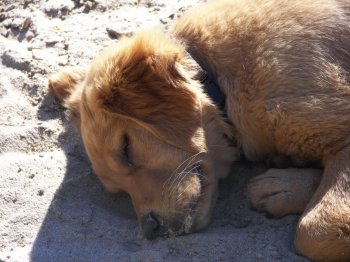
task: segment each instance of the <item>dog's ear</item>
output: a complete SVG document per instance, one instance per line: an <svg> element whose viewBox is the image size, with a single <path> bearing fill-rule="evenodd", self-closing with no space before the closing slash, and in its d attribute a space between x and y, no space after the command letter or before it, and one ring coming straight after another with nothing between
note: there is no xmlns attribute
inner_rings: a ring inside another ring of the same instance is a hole
<svg viewBox="0 0 350 262"><path fill-rule="evenodd" d="M122 115L136 120L142 125L147 128L153 133L170 143L176 146L196 151L199 149L190 147L201 144L191 140L203 138L203 130L200 130L201 125L200 102L193 91L188 87L189 83L186 82L176 69L176 61L161 61L163 58L149 57L130 66L124 74L126 77L125 82L117 83L101 94L101 99L105 110Z"/></svg>
<svg viewBox="0 0 350 262"><path fill-rule="evenodd" d="M205 150L205 148L198 148L198 145L206 145L193 140L205 139L201 123L201 106L194 85L198 85L187 74L184 61L185 57L181 46L176 45L168 40L163 36L158 37L153 34L151 36L145 37L141 35L128 42L128 46L124 48L122 52L118 54L114 65L108 66L113 69L113 80L107 83L101 80L96 80L95 86L98 91L98 99L101 108L110 113L119 114L137 121L160 138L177 147L192 151Z"/></svg>
<svg viewBox="0 0 350 262"><path fill-rule="evenodd" d="M85 69L78 67L65 67L60 72L49 77L49 82L48 86L49 90L63 105L69 109L70 115L79 118L80 114L81 85L85 77Z"/></svg>

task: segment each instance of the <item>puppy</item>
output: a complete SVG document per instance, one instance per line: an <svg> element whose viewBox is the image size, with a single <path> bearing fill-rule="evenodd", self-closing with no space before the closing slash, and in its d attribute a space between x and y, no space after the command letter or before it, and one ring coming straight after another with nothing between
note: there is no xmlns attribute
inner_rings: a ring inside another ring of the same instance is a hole
<svg viewBox="0 0 350 262"><path fill-rule="evenodd" d="M87 72L79 68L67 68L49 79L49 87L52 93L68 107L72 116L76 119L88 154L96 174L107 189L112 192L125 191L130 194L141 228L148 239L166 235L176 235L198 230L207 225L210 219L210 215L217 193L218 179L223 178L228 174L231 163L239 158L239 151L229 145L227 137L232 137L231 127L223 120L217 108L204 92L195 76L195 64L188 60L183 46L168 40L160 31L140 33L132 38L125 38L104 50L91 64Z"/></svg>
<svg viewBox="0 0 350 262"><path fill-rule="evenodd" d="M248 193L256 209L278 216L294 213L302 213L296 232L295 245L298 252L312 260L323 261L350 261L350 83L350 2L346 0L226 0L209 3L186 14L176 23L170 38L158 31L148 31L123 39L107 48L94 59L87 70L67 69L50 79L49 88L72 112L78 121L86 150L96 173L106 188L113 192L123 190L130 194L142 229L149 240L161 235L187 233L201 229L208 224L217 190L218 179L226 177L232 162L238 159L238 149L229 145L227 138L235 140L249 160L258 161L277 155L284 155L306 162L321 162L325 171L302 168L272 169L252 180L248 187ZM226 98L225 111L233 126L228 126L198 77L198 65L216 80Z"/></svg>

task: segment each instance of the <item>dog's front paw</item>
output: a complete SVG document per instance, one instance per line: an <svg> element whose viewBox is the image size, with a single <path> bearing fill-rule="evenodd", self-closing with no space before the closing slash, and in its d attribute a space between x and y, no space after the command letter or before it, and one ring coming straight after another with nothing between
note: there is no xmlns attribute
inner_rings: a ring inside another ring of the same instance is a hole
<svg viewBox="0 0 350 262"><path fill-rule="evenodd" d="M248 185L248 189L247 192L252 204L257 210L268 213L277 217L281 217L290 214L295 214L302 213L317 187L321 177L322 171L317 169L301 169L292 168L288 169L270 169L263 174L252 179Z"/></svg>

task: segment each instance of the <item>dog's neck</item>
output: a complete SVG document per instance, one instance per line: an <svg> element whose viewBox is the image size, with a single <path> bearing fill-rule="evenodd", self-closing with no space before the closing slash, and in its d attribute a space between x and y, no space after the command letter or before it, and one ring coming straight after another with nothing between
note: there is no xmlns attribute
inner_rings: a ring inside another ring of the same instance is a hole
<svg viewBox="0 0 350 262"><path fill-rule="evenodd" d="M217 106L220 110L223 110L225 106L225 96L220 89L220 88L214 77L200 65L198 61L187 51L186 54L187 56L195 66L197 72L196 78L202 85L205 92Z"/></svg>

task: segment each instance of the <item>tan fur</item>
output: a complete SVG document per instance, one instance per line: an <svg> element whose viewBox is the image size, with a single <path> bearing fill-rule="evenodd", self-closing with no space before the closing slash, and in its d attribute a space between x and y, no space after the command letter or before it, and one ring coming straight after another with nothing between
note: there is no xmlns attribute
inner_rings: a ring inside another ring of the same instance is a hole
<svg viewBox="0 0 350 262"><path fill-rule="evenodd" d="M299 252L312 260L323 261L350 261L350 233L349 229L350 213L350 180L349 157L342 154L341 161L338 156L342 150L349 151L350 109L350 2L325 0L315 1L252 0L240 1L215 1L183 17L175 26L175 34L187 44L190 51L203 66L211 71L216 77L227 98L227 112L237 131L237 139L242 145L245 155L252 160L258 160L280 154L299 158L306 162L323 161L325 172L320 186L308 205L299 223L295 243ZM252 181L248 192L256 208L267 211L278 216L290 213L302 212L315 187L318 176L313 170L300 170L299 175L292 177L296 170L274 171L274 175L266 174ZM261 181L269 181L270 187Z"/></svg>
<svg viewBox="0 0 350 262"><path fill-rule="evenodd" d="M78 69L66 70L50 78L49 88L74 114L79 116L79 124L85 147L97 175L109 191L114 192L121 190L130 193L141 227L143 217L152 212L156 214L163 230L162 234L181 234L202 228L209 222L211 210L214 202L219 178L224 178L228 173L231 163L239 157L239 152L228 145L227 137L232 137L231 127L221 118L217 109L203 92L198 81L193 79L195 72L193 63L186 58L183 46L175 44L158 31L154 31L139 34L132 38L125 38L107 48L93 61L80 82L76 83ZM128 148L130 161L126 159L124 153L126 135L130 141ZM200 174L195 171L198 165L204 173Z"/></svg>
<svg viewBox="0 0 350 262"><path fill-rule="evenodd" d="M301 213L307 207L299 222L295 242L298 252L312 260L323 261L350 261L350 170L349 166L350 136L350 2L346 0L222 0L212 2L194 10L180 18L172 32L174 39L170 40L158 31L148 31L122 40L103 51L91 64L84 79L72 89L70 79L75 77L65 73L51 79L54 94L81 117L80 127L86 149L95 170L104 185L111 191L124 190L130 194L140 221L145 214L155 212L159 217L161 225L176 234L200 229L208 223L218 180L227 174L231 160L237 160L237 151L229 146L224 137L234 137L250 160L261 160L278 155L286 155L304 162L322 162L326 170L316 191L320 175L318 171L307 169L272 170L251 181L248 192L256 208L279 216L291 213ZM226 96L226 112L234 128L230 128L221 118L217 109L204 93L200 84L195 78L196 70L192 60L185 53L185 49L208 71L215 77ZM131 163L125 159L125 133L130 140ZM199 164L203 170L203 175L190 168Z"/></svg>
<svg viewBox="0 0 350 262"><path fill-rule="evenodd" d="M277 217L281 217L290 214L298 214L303 213L309 201L315 192L319 184L322 173L322 171L318 169L303 169L299 168L277 169L271 168L263 174L256 177L251 180L248 186L248 194L254 207L261 211L265 211Z"/></svg>

